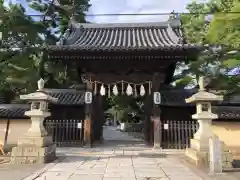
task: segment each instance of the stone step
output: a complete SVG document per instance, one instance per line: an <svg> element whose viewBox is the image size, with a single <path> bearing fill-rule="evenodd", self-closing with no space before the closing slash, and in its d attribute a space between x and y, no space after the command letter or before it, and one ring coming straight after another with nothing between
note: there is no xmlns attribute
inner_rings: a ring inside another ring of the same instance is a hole
<svg viewBox="0 0 240 180"><path fill-rule="evenodd" d="M209 165L208 164L208 154L203 152L200 153L200 152L195 149L191 148L187 148L185 153L186 155L190 160L192 162L197 166L200 167Z"/></svg>

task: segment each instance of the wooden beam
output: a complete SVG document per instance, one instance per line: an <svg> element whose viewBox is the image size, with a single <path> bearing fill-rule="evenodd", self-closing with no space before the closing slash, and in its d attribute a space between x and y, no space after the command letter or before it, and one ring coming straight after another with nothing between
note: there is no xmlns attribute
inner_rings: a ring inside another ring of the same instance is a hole
<svg viewBox="0 0 240 180"><path fill-rule="evenodd" d="M128 59L130 60L97 60L79 61L78 63L78 67L84 67L88 72L99 73L105 73L109 72L113 73L118 72L129 72L127 71L131 70L134 72L161 72L165 71L166 68L175 61L171 60L167 61L157 60L134 60Z"/></svg>
<svg viewBox="0 0 240 180"><path fill-rule="evenodd" d="M108 84L119 82L123 81L122 80L133 83L137 84L138 83L144 83L148 81L152 81L152 74L135 73L127 75L123 74L119 74L103 73L99 74L87 73L85 77L86 77L87 80L96 81L102 82ZM159 78L158 83L160 83L164 82L165 76L164 74L159 74Z"/></svg>

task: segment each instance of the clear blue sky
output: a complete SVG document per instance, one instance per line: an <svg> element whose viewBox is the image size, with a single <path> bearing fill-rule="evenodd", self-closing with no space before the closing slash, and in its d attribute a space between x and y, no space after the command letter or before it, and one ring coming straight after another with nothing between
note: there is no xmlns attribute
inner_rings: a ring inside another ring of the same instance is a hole
<svg viewBox="0 0 240 180"><path fill-rule="evenodd" d="M173 9L177 12L186 12L185 8L188 3L192 1L190 0L91 0L90 2L92 5L89 11L90 14L108 14L115 13L113 14L130 13L170 13ZM165 20L167 19L167 16L113 16L109 16L101 17L103 16L99 16L97 17L89 17L88 20L92 22L101 23L105 23L128 22L155 22ZM24 5L26 5L26 4L25 0L12 0L10 1L13 3L20 3ZM27 9L28 14L36 14L33 10L29 9ZM5 0L6 4L7 4L10 0Z"/></svg>

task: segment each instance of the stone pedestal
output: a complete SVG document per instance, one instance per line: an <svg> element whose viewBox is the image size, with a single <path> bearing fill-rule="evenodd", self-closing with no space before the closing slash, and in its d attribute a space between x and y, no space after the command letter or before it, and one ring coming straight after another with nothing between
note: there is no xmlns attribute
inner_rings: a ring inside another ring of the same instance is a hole
<svg viewBox="0 0 240 180"><path fill-rule="evenodd" d="M48 111L47 104L48 101L56 103L57 99L53 98L47 94L38 90L37 92L31 94L20 96L21 99L29 100L32 101L31 110L25 112L25 115L30 117L32 122L31 126L26 134L18 140L17 147L12 148L11 157L11 163L16 164L24 164L43 163L47 163L56 159L56 147L52 140L52 136L49 136L43 125L43 120L51 115Z"/></svg>
<svg viewBox="0 0 240 180"><path fill-rule="evenodd" d="M43 121L46 117L50 115L50 113L37 110L31 110L33 111L29 111L25 112L25 114L31 116L32 123L30 128L26 134L18 140L18 142L17 147L12 148L11 158L11 162L14 164L24 164L43 163L47 163L51 161L56 159L56 147L52 140L52 136L48 136L47 132L44 128L43 125Z"/></svg>
<svg viewBox="0 0 240 180"><path fill-rule="evenodd" d="M18 146L13 148L12 150L11 157L11 163L16 164L24 164L47 163L52 161L56 159L56 148L55 144L53 144L43 147L38 146L34 145L26 144L21 144L23 145L18 145Z"/></svg>
<svg viewBox="0 0 240 180"><path fill-rule="evenodd" d="M186 151L186 155L194 162L196 166L204 166L208 164L208 160L209 144L209 137L210 139L212 135L211 124L212 119L218 118L216 117L218 116L214 114L209 112L202 112L192 116L193 119L198 119L199 127L198 131L195 133L194 138L190 140L190 148L187 148Z"/></svg>
<svg viewBox="0 0 240 180"><path fill-rule="evenodd" d="M153 118L154 133L154 137L153 148L156 149L162 149L161 146L161 138L160 140L161 136L160 131L161 126L161 122L159 117L154 117L156 118Z"/></svg>

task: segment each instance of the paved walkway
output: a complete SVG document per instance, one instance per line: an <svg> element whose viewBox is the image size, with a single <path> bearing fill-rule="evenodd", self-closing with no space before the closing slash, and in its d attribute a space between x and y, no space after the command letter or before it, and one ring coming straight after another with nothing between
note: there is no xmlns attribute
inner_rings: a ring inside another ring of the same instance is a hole
<svg viewBox="0 0 240 180"><path fill-rule="evenodd" d="M140 141L121 134L122 140L118 135L118 141L111 141L101 147L95 148L62 148L57 151L68 156L61 162L48 169L48 170L35 180L50 180L54 179L59 180L131 180L204 180L192 171L177 158L160 150L154 150L146 146ZM107 128L105 139L114 140L111 135L115 129Z"/></svg>
<svg viewBox="0 0 240 180"><path fill-rule="evenodd" d="M121 130L116 130L116 127L110 126L104 126L103 132L103 136L106 141L112 141L110 140L117 141L142 141L141 139L135 138L134 137L129 135L129 133L125 133L120 131Z"/></svg>

